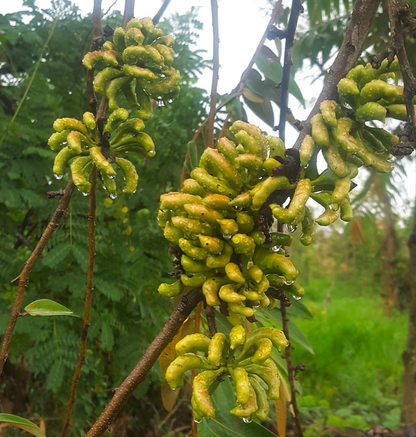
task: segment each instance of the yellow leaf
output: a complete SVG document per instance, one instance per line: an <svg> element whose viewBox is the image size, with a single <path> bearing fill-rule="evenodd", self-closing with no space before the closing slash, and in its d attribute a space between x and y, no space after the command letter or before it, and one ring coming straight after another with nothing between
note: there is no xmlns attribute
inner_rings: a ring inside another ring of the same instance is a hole
<svg viewBox="0 0 416 438"><path fill-rule="evenodd" d="M243 96L247 99L255 103L262 103L266 100L264 98L253 92L248 88L246 86L243 90Z"/></svg>
<svg viewBox="0 0 416 438"><path fill-rule="evenodd" d="M163 405L167 412L171 412L178 397L180 392L181 388L175 389L177 390L172 390L169 385L166 381L162 381L161 391L162 401Z"/></svg>
<svg viewBox="0 0 416 438"><path fill-rule="evenodd" d="M280 437L285 437L286 435L287 414L286 405L286 401L285 396L283 391L282 391L279 399L278 399L274 401L276 418L276 424L279 438Z"/></svg>

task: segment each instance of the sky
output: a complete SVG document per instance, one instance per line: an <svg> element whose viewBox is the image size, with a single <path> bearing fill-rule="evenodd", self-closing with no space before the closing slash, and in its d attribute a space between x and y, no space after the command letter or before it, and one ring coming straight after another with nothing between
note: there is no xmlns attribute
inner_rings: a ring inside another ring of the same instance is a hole
<svg viewBox="0 0 416 438"><path fill-rule="evenodd" d="M270 5L269 0L218 0L219 10L220 58L220 67L218 87L218 92L222 94L229 93L238 83L241 76L251 59L257 47L259 41L269 21ZM198 49L206 50L205 59L212 59L212 36L211 9L209 0L171 0L169 5L164 14L165 18L176 12L181 13L189 11L192 6L198 7L198 18L203 24L203 29L198 40ZM322 81L315 81L312 87L309 81L314 72L309 69L303 73L299 73L296 78L306 101L306 108L302 108L294 98L290 96L289 105L295 117L300 120L305 119L309 113L317 96L321 92ZM404 163L409 178L399 183L401 190L405 192L404 201L399 199L394 200L395 209L406 215L410 214L408 203L413 201L415 194L415 177L414 164L407 159ZM164 0L136 0L135 17L139 18L148 16L152 17L157 13ZM0 0L0 13L3 14L22 10L22 0ZM212 74L211 70L206 70L196 85L205 89L209 92L211 88ZM93 0L71 0L78 7L83 15L91 12L93 7ZM263 130L273 135L272 129L264 123L248 110L249 121L257 125ZM296 130L287 125L286 142L286 148L291 147L297 138ZM35 0L39 8L50 8L50 0ZM124 10L124 0L117 0L112 10ZM114 0L102 0L102 10L106 11L114 2ZM278 111L274 111L277 125ZM268 42L269 46L273 49L273 43ZM284 0L284 4L289 2Z"/></svg>

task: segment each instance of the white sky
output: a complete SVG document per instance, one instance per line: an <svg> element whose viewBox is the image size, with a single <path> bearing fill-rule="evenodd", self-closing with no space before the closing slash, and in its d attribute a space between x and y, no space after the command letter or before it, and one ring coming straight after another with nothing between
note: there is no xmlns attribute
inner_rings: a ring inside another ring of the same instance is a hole
<svg viewBox="0 0 416 438"><path fill-rule="evenodd" d="M218 0L219 6L220 58L220 68L218 88L218 92L222 94L229 93L237 84L243 71L247 66L269 21L269 17L265 12L271 9L267 0ZM212 59L212 32L210 0L172 0L164 14L165 18L176 12L183 13L189 11L192 6L199 6L198 19L203 23L204 27L198 40L198 48L208 51L205 55L207 59ZM307 108L303 110L294 98L290 97L289 105L293 112L295 117L302 121L307 116L321 90L322 82L317 80L311 87L310 80L312 71L308 69L304 74L298 74L297 79L307 103ZM407 179L400 183L400 189L405 191L404 197L413 203L415 192L415 173L413 164L406 160ZM161 6L162 0L145 1L141 0L136 0L135 16L139 18L147 16L153 17ZM18 11L22 9L22 0L0 0L0 14ZM92 11L93 0L72 0L80 9L82 14L86 14ZM211 87L212 76L211 71L207 70L198 82L198 86L209 91ZM257 125L262 129L272 134L271 129L247 109L249 114L249 121ZM287 125L286 146L291 147L296 139L296 131ZM407 215L411 213L408 209L404 210L406 202L397 199L395 203L401 214ZM50 0L35 0L39 8L50 8ZM102 8L104 12L110 7L114 0L103 0ZM113 9L121 11L124 7L124 0L118 0ZM276 111L275 123L278 124L278 111Z"/></svg>

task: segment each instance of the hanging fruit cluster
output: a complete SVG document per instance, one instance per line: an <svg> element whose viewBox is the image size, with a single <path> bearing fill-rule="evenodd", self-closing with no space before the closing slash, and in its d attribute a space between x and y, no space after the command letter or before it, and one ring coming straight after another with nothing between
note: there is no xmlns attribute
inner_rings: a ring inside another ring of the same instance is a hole
<svg viewBox="0 0 416 438"><path fill-rule="evenodd" d="M48 143L52 150L57 151L53 169L55 175L59 180L65 172L65 164L72 160L70 165L73 182L81 192L88 194L91 187L89 180L92 166L96 166L99 171L104 188L108 191L110 197L114 198L117 194L115 165L121 169L125 180L123 193L130 194L136 192L138 176L135 166L127 157L131 153L153 158L155 154L155 148L152 138L147 134L142 132L145 126L143 120L149 119L153 113L151 99L170 101L178 96L180 75L172 66L174 53L172 48L173 38L169 35L163 37L161 29L155 27L150 18L133 19L127 24L126 29L118 28L114 31L113 42L108 41L103 44L103 51L88 52L83 59L84 66L89 69L101 70L94 77L94 91L108 98L110 114L104 127L102 135L98 132L94 115L88 112L84 113L82 122L71 118L56 119L53 126L56 132L50 137ZM129 118L129 111L122 106L136 108L138 118Z"/></svg>
<svg viewBox="0 0 416 438"><path fill-rule="evenodd" d="M268 415L269 407L269 400L279 399L280 375L275 362L270 358L274 347L281 351L287 346L288 342L283 332L277 329L263 327L255 330L246 336L245 330L242 325L237 325L232 328L228 339L223 333L216 333L211 339L202 334L195 334L187 336L177 343L175 347L178 356L170 365L166 371L166 380L173 389L183 386L183 376L186 371L194 368L206 370L198 374L193 381L192 398L193 415L196 421L200 421L204 417L211 418L215 416L215 410L212 404L210 397L220 382L222 376L230 375L235 387L237 406L230 411L233 415L247 419L254 414L261 421L265 421ZM195 351L203 354L198 355Z"/></svg>

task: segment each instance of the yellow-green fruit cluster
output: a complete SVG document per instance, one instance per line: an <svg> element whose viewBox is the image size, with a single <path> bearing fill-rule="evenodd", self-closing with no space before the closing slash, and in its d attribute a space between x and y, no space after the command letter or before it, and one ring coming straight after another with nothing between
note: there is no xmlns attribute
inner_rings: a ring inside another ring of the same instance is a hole
<svg viewBox="0 0 416 438"><path fill-rule="evenodd" d="M62 177L66 163L72 160L70 165L73 182L82 193L88 193L91 187L89 177L93 164L99 170L104 187L111 197L115 197L117 189L115 179L116 171L111 162L122 170L125 181L123 192L129 194L134 193L137 186L138 176L134 165L126 157L128 152L150 157L155 156L154 144L150 136L141 132L145 125L141 119L128 119L128 110L120 109L111 114L104 129L112 134L108 150L98 145L97 130L94 114L87 112L83 114L83 122L69 118L57 119L53 126L56 132L49 138L48 143L51 149L58 152L54 162L53 171L57 178ZM112 162L107 158L111 157Z"/></svg>
<svg viewBox="0 0 416 438"><path fill-rule="evenodd" d="M356 66L338 83L338 91L341 105L334 101L325 100L320 107L320 112L311 119L312 136L306 135L299 152L303 169L301 179L296 189L300 200L310 197L325 208L325 212L318 217L315 222L323 226L330 225L339 218L345 221L352 220L353 214L348 193L353 187L352 179L357 176L359 167L366 166L383 173L390 172L393 167L389 160L392 156L392 151L399 139L382 128L366 126L365 122L378 120L384 122L386 117L405 119L406 110L403 99L403 88L387 83L387 78L394 78L394 73L388 70L387 59L379 69L373 69L370 64ZM300 241L306 245L310 244L315 233L311 213L307 208L302 212L299 208L299 203L293 205L294 199L287 210L279 206L271 206L274 216L280 221L293 226L301 222L304 232ZM329 167L319 175L316 169L316 159L320 149ZM345 116L342 106L355 113L355 120ZM390 65L390 70L398 69L395 61Z"/></svg>
<svg viewBox="0 0 416 438"><path fill-rule="evenodd" d="M277 138L264 136L260 129L241 121L236 121L231 127L236 143L224 137L218 141L218 150L210 149L205 150L200 160L200 166L191 172L191 178L185 181L181 192L172 192L162 195L158 219L159 225L163 228L166 239L181 249L180 263L184 273L176 283L170 284L162 283L159 288L159 294L170 297L180 294L187 287L201 287L208 305L217 306L223 301L228 305L229 319L232 324L240 324L247 317L252 317L257 307L275 306L276 300L265 294L271 286L287 290L299 298L303 293L303 289L295 281L298 271L284 253L279 253L279 244L274 242L281 234L275 233L271 242L265 244L266 236L258 226L260 210L271 194L294 188L286 176L271 176L272 169L282 164L269 155L284 157L284 144ZM283 234L282 239L290 237Z"/></svg>
<svg viewBox="0 0 416 438"><path fill-rule="evenodd" d="M149 119L152 115L151 98L166 102L176 98L179 92L180 72L172 67L174 52L171 47L174 41L170 35L163 36L162 30L154 26L151 18L133 19L127 24L125 30L121 27L115 29L112 42L106 42L103 46L103 51L95 51L86 54L83 60L84 66L89 69L97 69L101 70L94 78L94 88L97 93L108 96L110 110L115 111L121 106L120 99L122 94L131 108L138 108L138 117L144 120Z"/></svg>
<svg viewBox="0 0 416 438"><path fill-rule="evenodd" d="M254 414L261 421L265 421L268 415L269 407L269 400L279 399L280 374L275 363L271 358L273 347L281 351L287 346L288 342L283 332L277 329L263 327L256 330L247 335L242 325L237 325L232 328L228 339L223 333L216 333L211 339L202 334L195 334L187 336L177 343L175 348L178 356L166 370L166 380L172 389L183 386L184 373L191 369L200 369L207 370L198 374L193 381L192 397L191 399L194 417L198 421L204 417L212 418L216 415L210 396L219 384L221 376L230 375L234 384L237 404L229 413L246 419Z"/></svg>

